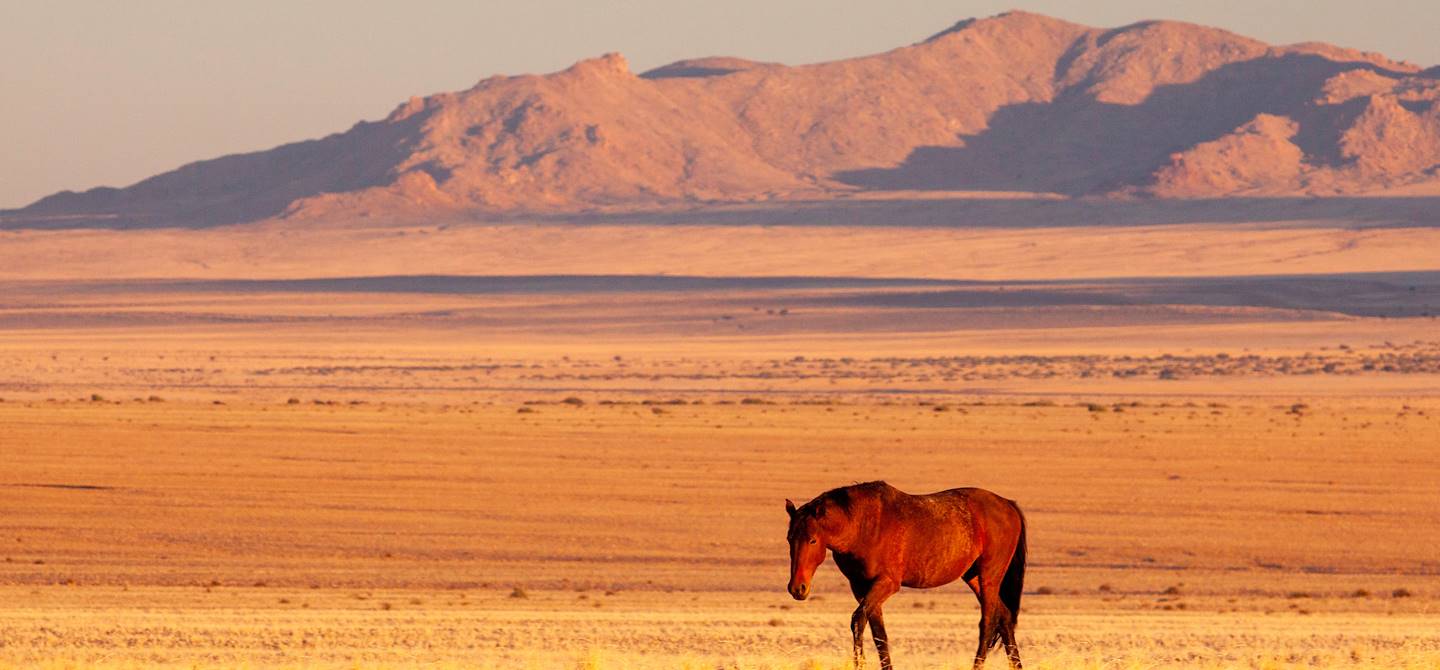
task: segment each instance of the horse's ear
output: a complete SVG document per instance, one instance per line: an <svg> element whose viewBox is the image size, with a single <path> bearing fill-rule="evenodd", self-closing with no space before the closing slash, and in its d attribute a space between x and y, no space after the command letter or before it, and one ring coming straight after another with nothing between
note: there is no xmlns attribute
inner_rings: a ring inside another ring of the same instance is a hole
<svg viewBox="0 0 1440 670"><path fill-rule="evenodd" d="M789 516L793 518L796 515L797 511L796 507L792 501L786 498L785 504L786 510Z"/></svg>

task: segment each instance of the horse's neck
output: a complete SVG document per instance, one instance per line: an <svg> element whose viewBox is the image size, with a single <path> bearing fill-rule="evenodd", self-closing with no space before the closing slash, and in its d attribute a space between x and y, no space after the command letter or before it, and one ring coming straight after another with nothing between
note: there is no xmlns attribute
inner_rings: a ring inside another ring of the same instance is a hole
<svg viewBox="0 0 1440 670"><path fill-rule="evenodd" d="M879 533L879 525L885 502L877 496L863 501L856 501L852 503L849 521L843 530L833 535L831 541L827 543L829 549L833 552L856 556L863 554L866 548L876 544L875 540Z"/></svg>

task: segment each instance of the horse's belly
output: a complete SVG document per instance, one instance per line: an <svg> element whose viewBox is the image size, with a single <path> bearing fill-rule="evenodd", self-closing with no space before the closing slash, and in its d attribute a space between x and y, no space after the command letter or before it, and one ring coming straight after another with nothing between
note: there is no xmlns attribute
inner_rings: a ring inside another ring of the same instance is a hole
<svg viewBox="0 0 1440 670"><path fill-rule="evenodd" d="M946 585L952 583L960 578L964 574L964 570L957 570L937 573L931 573L923 575L918 575L911 579L905 581L902 585L909 588L932 588Z"/></svg>
<svg viewBox="0 0 1440 670"><path fill-rule="evenodd" d="M908 557L904 586L914 588L930 588L948 584L961 578L978 557L978 553L968 537L956 537L947 542L936 543L923 547L911 547Z"/></svg>

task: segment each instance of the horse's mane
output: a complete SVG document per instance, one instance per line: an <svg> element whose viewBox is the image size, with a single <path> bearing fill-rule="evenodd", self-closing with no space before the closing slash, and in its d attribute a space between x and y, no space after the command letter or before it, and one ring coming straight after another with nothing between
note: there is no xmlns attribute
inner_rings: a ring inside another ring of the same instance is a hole
<svg viewBox="0 0 1440 670"><path fill-rule="evenodd" d="M824 501L830 502L846 513L850 513L856 498L868 494L877 496L892 488L888 483L882 480L877 480L869 482L858 483L829 490L819 496L807 506ZM811 511L818 511L820 505L816 505Z"/></svg>

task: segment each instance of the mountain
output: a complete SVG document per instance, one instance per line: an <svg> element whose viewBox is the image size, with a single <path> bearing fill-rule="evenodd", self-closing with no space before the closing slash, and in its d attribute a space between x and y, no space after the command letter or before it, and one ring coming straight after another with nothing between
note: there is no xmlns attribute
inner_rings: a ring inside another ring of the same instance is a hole
<svg viewBox="0 0 1440 670"><path fill-rule="evenodd" d="M873 56L795 67L730 58L685 60L636 75L618 53L587 60L554 74L488 78L467 90L411 99L381 121L359 123L346 132L264 151L197 162L124 188L57 193L5 217L8 221L109 220L121 225L214 225L279 217L329 219L463 213L550 212L653 208L702 203L834 198L865 191L1029 192L1073 196L1190 198L1440 191L1440 71L1323 44L1272 46L1218 29L1162 20L1100 30L1031 13L1013 12L986 19L964 21L920 43Z"/></svg>

